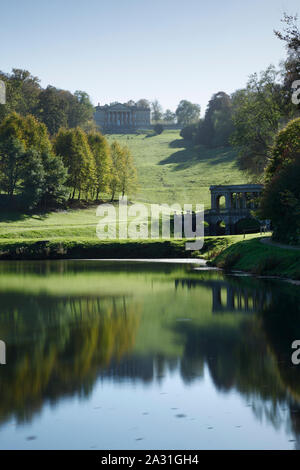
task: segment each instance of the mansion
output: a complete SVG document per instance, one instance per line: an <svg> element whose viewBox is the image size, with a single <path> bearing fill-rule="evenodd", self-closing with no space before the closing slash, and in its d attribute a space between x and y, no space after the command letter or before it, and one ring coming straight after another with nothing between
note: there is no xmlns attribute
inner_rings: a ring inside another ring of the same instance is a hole
<svg viewBox="0 0 300 470"><path fill-rule="evenodd" d="M138 129L145 129L150 128L150 109L134 105L132 106L126 104L116 103L112 103L114 104L101 106L98 104L95 109L94 119L102 131L107 132L132 132Z"/></svg>

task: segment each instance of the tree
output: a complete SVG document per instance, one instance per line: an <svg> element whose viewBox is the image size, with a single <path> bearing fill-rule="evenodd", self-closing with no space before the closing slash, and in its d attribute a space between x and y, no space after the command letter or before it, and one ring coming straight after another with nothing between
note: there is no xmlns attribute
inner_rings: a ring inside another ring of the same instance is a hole
<svg viewBox="0 0 300 470"><path fill-rule="evenodd" d="M66 171L60 158L54 155L47 131L46 126L42 123L38 122L34 117L30 115L23 117L16 113L12 113L5 118L0 126L0 157L1 189L5 191L12 199L15 194L19 194L23 202L27 208L43 204L44 208L51 202L58 202L64 198L65 190Z"/></svg>
<svg viewBox="0 0 300 470"><path fill-rule="evenodd" d="M112 164L110 152L110 148L106 139L100 132L92 132L88 134L88 142L95 161L95 194L97 200L100 192L107 192L111 175Z"/></svg>
<svg viewBox="0 0 300 470"><path fill-rule="evenodd" d="M180 136L184 139L191 142L195 142L198 136L199 128L199 127L202 123L202 121L199 121L199 123L194 123L189 125L182 128L180 132Z"/></svg>
<svg viewBox="0 0 300 470"><path fill-rule="evenodd" d="M121 148L121 153L120 155L121 159L119 168L121 169L119 176L120 186L120 190L123 198L125 194L132 194L136 190L137 184L137 172L134 164L132 155L128 147L125 146Z"/></svg>
<svg viewBox="0 0 300 470"><path fill-rule="evenodd" d="M260 217L271 219L274 229L273 235L274 239L290 243L299 243L300 241L300 150L299 131L300 133L300 117L288 123L286 127L280 131L276 137L274 145L271 152L271 158L265 174L265 188L262 195L260 210Z"/></svg>
<svg viewBox="0 0 300 470"><path fill-rule="evenodd" d="M9 136L3 141L2 139L0 146L0 181L1 189L12 199L16 189L19 181L23 174L23 170L26 156L25 149L23 142L17 138L13 136ZM1 128L0 130L0 136L1 134Z"/></svg>
<svg viewBox="0 0 300 470"><path fill-rule="evenodd" d="M204 119L199 124L197 135L195 141L200 144L210 147L227 146L229 143L229 138L233 131L232 114L232 106L230 97L225 92L221 91L214 94L210 100L207 107Z"/></svg>
<svg viewBox="0 0 300 470"><path fill-rule="evenodd" d="M70 100L70 104L68 114L68 123L69 127L75 127L79 126L83 127L87 125L93 118L94 108L87 93L79 90L80 91L75 91L74 95L72 95L72 100Z"/></svg>
<svg viewBox="0 0 300 470"><path fill-rule="evenodd" d="M194 123L199 120L200 114L200 105L196 104L194 104L186 100L181 100L176 110L176 115L178 124L182 126L186 126L191 124Z"/></svg>
<svg viewBox="0 0 300 470"><path fill-rule="evenodd" d="M111 192L111 201L113 201L117 192L121 191L121 186L120 175L122 171L122 150L118 142L114 141L111 145L112 170L110 179L109 183L109 187Z"/></svg>
<svg viewBox="0 0 300 470"><path fill-rule="evenodd" d="M39 79L33 76L26 70L13 68L11 74L0 72L0 79L5 82L6 90L6 105L0 105L0 121L9 114L14 111L24 116L29 113L34 114L37 104L40 91Z"/></svg>
<svg viewBox="0 0 300 470"><path fill-rule="evenodd" d="M37 117L45 123L47 127L50 134L55 135L61 127L68 127L68 118L67 111L68 105L67 101L66 96L60 94L56 88L49 85L45 90L42 90L39 96L38 104L36 113Z"/></svg>
<svg viewBox="0 0 300 470"><path fill-rule="evenodd" d="M291 121L277 134L274 145L271 151L271 157L267 166L265 176L266 174L266 181L270 181L276 174L279 171L294 160L298 158L300 154L300 117Z"/></svg>
<svg viewBox="0 0 300 470"><path fill-rule="evenodd" d="M284 14L283 19L281 20L284 25L283 31L274 31L276 36L286 44L287 58L282 66L284 67L283 74L283 84L285 92L285 106L293 117L300 109L300 102L297 106L292 102L291 98L292 86L295 81L299 80L300 74L300 31L297 22L298 18L296 14L295 16Z"/></svg>
<svg viewBox="0 0 300 470"><path fill-rule="evenodd" d="M63 159L64 164L68 171L67 185L72 189L71 199L74 199L77 190L78 198L79 201L83 192L87 198L94 191L96 180L96 171L94 158L89 146L87 136L83 130L78 127L74 129L61 129L54 140L54 147L56 154L60 155Z"/></svg>
<svg viewBox="0 0 300 470"><path fill-rule="evenodd" d="M283 116L283 103L284 99L281 85L277 82L278 72L271 66L259 75L253 74L248 81L246 89L239 90L232 95L233 110L232 117L235 129L230 142L239 149L239 164L242 169L247 169L254 173L262 173L267 161L268 155Z"/></svg>
<svg viewBox="0 0 300 470"><path fill-rule="evenodd" d="M161 120L162 118L162 107L158 101L159 100L153 100L155 101L151 102L152 120L153 122L157 122Z"/></svg>
<svg viewBox="0 0 300 470"><path fill-rule="evenodd" d="M173 124L174 122L175 124L176 114L174 113L169 109L167 109L164 114L163 116L163 120L167 123Z"/></svg>
<svg viewBox="0 0 300 470"><path fill-rule="evenodd" d="M136 106L140 108L150 108L150 102L146 99L141 99L136 102Z"/></svg>

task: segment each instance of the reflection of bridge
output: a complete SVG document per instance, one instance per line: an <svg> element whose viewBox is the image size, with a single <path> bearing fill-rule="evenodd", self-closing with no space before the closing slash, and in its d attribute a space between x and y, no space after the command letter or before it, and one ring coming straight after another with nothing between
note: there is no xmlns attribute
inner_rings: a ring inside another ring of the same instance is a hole
<svg viewBox="0 0 300 470"><path fill-rule="evenodd" d="M179 279L175 280L175 289L180 285L189 289L201 286L212 289L212 313L233 312L242 312L251 313L256 312L271 302L271 293L259 290L243 288L228 283L228 282L215 280L209 281L205 281L194 279Z"/></svg>
<svg viewBox="0 0 300 470"><path fill-rule="evenodd" d="M228 235L237 233L236 223L244 219L254 218L251 213L251 211L257 208L260 194L264 186L257 184L243 184L241 185L224 185L212 186L210 187L211 195L211 209L205 212L205 221L209 224L208 235L217 235L221 233L221 229L220 225L223 221L225 225L224 233ZM222 197L224 200L224 207L221 207Z"/></svg>

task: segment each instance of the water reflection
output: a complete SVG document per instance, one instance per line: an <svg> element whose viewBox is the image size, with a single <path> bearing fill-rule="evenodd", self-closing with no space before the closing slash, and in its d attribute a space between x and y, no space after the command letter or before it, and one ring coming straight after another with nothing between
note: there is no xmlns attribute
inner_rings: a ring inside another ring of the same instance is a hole
<svg viewBox="0 0 300 470"><path fill-rule="evenodd" d="M62 397L77 396L88 399L98 379L112 383L127 382L151 387L153 383L163 383L166 376L172 374L187 386L203 386L204 371L207 367L215 388L222 393L238 392L250 407L256 420L268 422L274 429L285 428L295 436L295 447L299 446L300 426L300 368L291 364L291 342L300 336L300 300L299 287L287 283L261 280L245 277L226 277L216 272L193 270L191 266L151 265L137 265L82 262L5 263L0 266L0 337L7 343L7 365L0 368L0 424L14 417L19 423L30 422L46 403L59 403Z"/></svg>

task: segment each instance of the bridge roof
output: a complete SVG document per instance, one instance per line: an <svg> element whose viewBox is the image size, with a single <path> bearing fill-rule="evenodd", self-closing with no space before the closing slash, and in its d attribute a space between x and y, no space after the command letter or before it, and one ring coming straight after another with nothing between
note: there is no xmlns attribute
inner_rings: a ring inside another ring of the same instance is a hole
<svg viewBox="0 0 300 470"><path fill-rule="evenodd" d="M264 185L260 184L239 184L237 185L211 185L210 187L210 191L231 191L236 192L249 191L262 190Z"/></svg>

